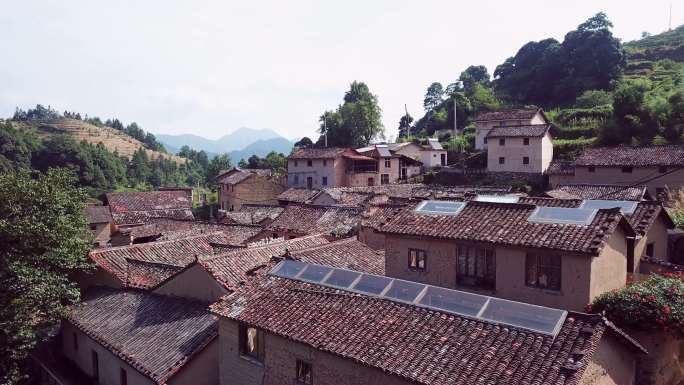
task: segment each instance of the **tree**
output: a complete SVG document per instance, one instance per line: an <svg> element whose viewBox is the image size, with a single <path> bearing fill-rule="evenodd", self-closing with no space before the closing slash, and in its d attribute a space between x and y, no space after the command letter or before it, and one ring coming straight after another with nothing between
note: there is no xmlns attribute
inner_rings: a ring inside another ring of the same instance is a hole
<svg viewBox="0 0 684 385"><path fill-rule="evenodd" d="M471 65L464 71L460 74L459 79L463 86L465 92L467 96L471 95L476 84L479 84L486 87L490 86L490 76L486 67L482 65L475 66Z"/></svg>
<svg viewBox="0 0 684 385"><path fill-rule="evenodd" d="M307 137L304 137L298 141L295 144L294 142L294 147L303 148L307 148L313 146L313 143L311 139Z"/></svg>
<svg viewBox="0 0 684 385"><path fill-rule="evenodd" d="M88 269L87 255L91 242L84 213L85 190L74 187L76 180L71 173L63 169L51 169L45 174L37 174L35 178L26 170L0 174L0 279L4 288L0 292L0 371L0 384L14 384L25 378L28 353L45 334L47 328L56 324L64 314L65 306L79 301L79 288L69 278L71 274Z"/></svg>
<svg viewBox="0 0 684 385"><path fill-rule="evenodd" d="M441 83L437 82L433 82L427 89L424 99L424 108L426 112L434 109L442 103L444 95L444 89Z"/></svg>
<svg viewBox="0 0 684 385"><path fill-rule="evenodd" d="M216 179L222 170L223 171L229 169L231 166L231 160L227 154L223 154L214 157L209 163L207 169L207 174L206 178L207 180L207 184L213 189L217 187L217 181Z"/></svg>
<svg viewBox="0 0 684 385"><path fill-rule="evenodd" d="M409 134L410 128L413 121L413 119L410 114L406 113L408 114L402 116L399 122L398 130L399 132L399 137L407 137Z"/></svg>

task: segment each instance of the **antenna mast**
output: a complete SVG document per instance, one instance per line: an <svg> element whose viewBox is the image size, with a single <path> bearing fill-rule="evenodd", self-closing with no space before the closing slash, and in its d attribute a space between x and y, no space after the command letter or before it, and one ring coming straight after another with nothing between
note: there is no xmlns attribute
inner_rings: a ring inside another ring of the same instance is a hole
<svg viewBox="0 0 684 385"><path fill-rule="evenodd" d="M410 135L410 128L409 115L407 110L407 106L405 103L405 121L406 125L407 137L411 136Z"/></svg>

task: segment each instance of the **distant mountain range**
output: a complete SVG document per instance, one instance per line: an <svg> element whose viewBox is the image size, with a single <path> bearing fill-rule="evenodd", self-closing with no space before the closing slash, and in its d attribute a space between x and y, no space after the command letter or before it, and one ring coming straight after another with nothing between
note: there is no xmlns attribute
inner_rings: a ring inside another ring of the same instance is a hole
<svg viewBox="0 0 684 385"><path fill-rule="evenodd" d="M191 134L173 135L160 134L156 135L157 140L163 143L166 149L170 152L177 153L182 146L186 145L195 150L204 150L210 158L216 155L224 153L228 153L233 163L236 164L242 159L246 159L253 155L257 155L262 157L273 151L285 154L289 154L293 146L293 142L281 136L274 131L269 129L254 129L242 127L233 132L218 139L214 140Z"/></svg>

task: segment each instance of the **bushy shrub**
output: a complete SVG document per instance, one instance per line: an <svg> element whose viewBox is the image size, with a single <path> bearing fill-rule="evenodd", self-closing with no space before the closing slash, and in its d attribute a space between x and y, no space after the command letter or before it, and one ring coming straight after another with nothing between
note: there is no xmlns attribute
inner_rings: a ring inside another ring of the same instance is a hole
<svg viewBox="0 0 684 385"><path fill-rule="evenodd" d="M647 280L630 284L624 288L605 293L596 298L588 307L588 311L594 313L605 312L606 317L620 327L630 327L641 330L658 330L684 332L684 278L681 271L672 273L651 274Z"/></svg>

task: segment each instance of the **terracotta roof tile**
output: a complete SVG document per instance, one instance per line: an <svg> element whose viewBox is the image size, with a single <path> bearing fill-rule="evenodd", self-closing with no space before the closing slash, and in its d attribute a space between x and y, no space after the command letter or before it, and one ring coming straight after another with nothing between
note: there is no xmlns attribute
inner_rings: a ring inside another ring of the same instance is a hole
<svg viewBox="0 0 684 385"><path fill-rule="evenodd" d="M385 275L385 270L384 251L376 251L354 238L349 238L333 242L291 252L290 256L295 259L301 260L306 262L319 264L334 267L344 268L379 275Z"/></svg>
<svg viewBox="0 0 684 385"><path fill-rule="evenodd" d="M469 201L458 215L427 215L414 212L415 205L408 206L381 227L380 232L479 242L504 245L549 249L595 255L600 252L605 243L618 226L622 225L629 234L633 231L617 209L599 210L590 225L585 226L566 224L540 223L528 222L528 218L535 208L535 205L519 203L496 203Z"/></svg>
<svg viewBox="0 0 684 385"><path fill-rule="evenodd" d="M555 338L512 327L507 327L428 309L297 281L270 276L265 276L251 285L225 296L211 308L217 314L245 324L255 326L265 331L353 361L359 364L379 369L389 374L420 384L440 385L501 384L577 384L606 330L606 325L600 316L570 313Z"/></svg>
<svg viewBox="0 0 684 385"><path fill-rule="evenodd" d="M342 155L345 151L350 150L347 148L330 147L326 148L300 148L293 150L292 154L287 159L333 159L337 157Z"/></svg>
<svg viewBox="0 0 684 385"><path fill-rule="evenodd" d="M280 201L299 203L304 203L311 199L321 192L318 190L314 189L296 188L290 188L278 195L277 199Z"/></svg>
<svg viewBox="0 0 684 385"><path fill-rule="evenodd" d="M569 161L553 160L547 169L546 173L549 175L574 175L575 167L574 163Z"/></svg>
<svg viewBox="0 0 684 385"><path fill-rule="evenodd" d="M661 145L659 146L631 147L627 146L605 147L593 147L585 148L575 161L575 166L605 166L614 167L625 166L642 167L665 166L684 166L684 145Z"/></svg>
<svg viewBox="0 0 684 385"><path fill-rule="evenodd" d="M626 186L612 185L590 184L568 184L566 185L559 185L556 189L545 192L545 194L553 198L570 199L607 199L624 200L641 201L647 194L646 186Z"/></svg>
<svg viewBox="0 0 684 385"><path fill-rule="evenodd" d="M337 236L342 236L348 234L359 224L361 210L354 208L334 207L292 204L294 205L288 205L285 209L271 224L265 228L269 231L285 231L298 234L331 234Z"/></svg>
<svg viewBox="0 0 684 385"><path fill-rule="evenodd" d="M107 193L106 197L112 213L118 213L132 211L168 210L175 209L192 209L192 203L186 192L177 190L173 191L161 191L139 192L119 192Z"/></svg>
<svg viewBox="0 0 684 385"><path fill-rule="evenodd" d="M86 215L89 224L109 223L113 220L108 206L94 206L90 205L86 207Z"/></svg>
<svg viewBox="0 0 684 385"><path fill-rule="evenodd" d="M170 219L190 221L194 219L194 216L191 209L165 209L163 210L135 211L112 213L113 221L118 225L135 225L148 223L155 219Z"/></svg>
<svg viewBox="0 0 684 385"><path fill-rule="evenodd" d="M478 114L475 121L487 121L510 120L515 120L532 119L540 109L538 108L520 108L516 109L510 109L495 111L483 112Z"/></svg>
<svg viewBox="0 0 684 385"><path fill-rule="evenodd" d="M127 264L126 281L126 287L146 290L153 289L175 275L183 269L183 267L175 265L157 262L142 261L134 259L126 259Z"/></svg>
<svg viewBox="0 0 684 385"><path fill-rule="evenodd" d="M213 223L197 221L179 220L164 218L152 219L148 224L124 230L123 233L128 233L133 240L137 240L150 237L157 241L178 239L205 234L219 232L223 234L223 238L217 243L227 244L235 246L242 245L249 241L261 231L261 226L229 224Z"/></svg>
<svg viewBox="0 0 684 385"><path fill-rule="evenodd" d="M538 137L543 136L547 133L551 126L550 124L538 124L536 125L523 125L513 126L495 127L490 130L487 135L488 138L507 137Z"/></svg>
<svg viewBox="0 0 684 385"><path fill-rule="evenodd" d="M225 213L225 217L221 221L225 223L246 224L262 224L273 220L279 216L285 208L278 206L254 205L242 205L238 211L229 211Z"/></svg>
<svg viewBox="0 0 684 385"><path fill-rule="evenodd" d="M89 292L86 300L70 309L66 318L69 322L155 383L164 384L210 343L215 340L218 334L218 324L214 316L207 312L207 304L174 297L167 297L147 292L131 291L119 291L111 289L98 288Z"/></svg>

